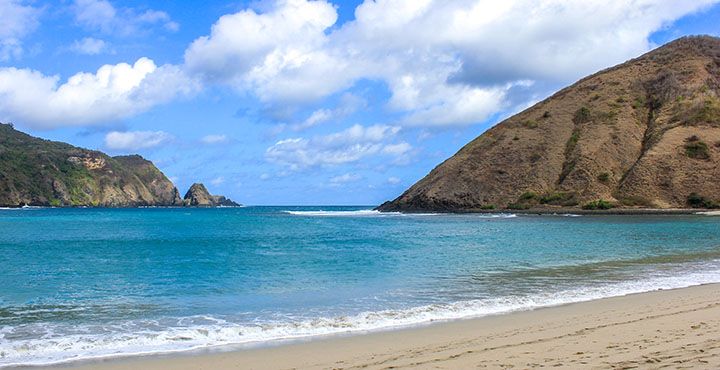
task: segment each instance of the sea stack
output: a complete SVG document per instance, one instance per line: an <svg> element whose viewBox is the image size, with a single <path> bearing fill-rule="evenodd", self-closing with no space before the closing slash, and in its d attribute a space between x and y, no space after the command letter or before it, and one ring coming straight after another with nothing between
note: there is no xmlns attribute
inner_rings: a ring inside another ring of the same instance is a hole
<svg viewBox="0 0 720 370"><path fill-rule="evenodd" d="M203 183L194 183L189 189L185 195L184 200L184 206L201 207L216 207L220 206L231 207L236 207L241 205L221 195L211 195Z"/></svg>
<svg viewBox="0 0 720 370"><path fill-rule="evenodd" d="M623 208L720 208L720 68L720 38L701 36L681 38L642 56L585 78L526 110L503 121L468 144L397 198L378 207L382 211L406 211L477 212L490 209Z"/></svg>

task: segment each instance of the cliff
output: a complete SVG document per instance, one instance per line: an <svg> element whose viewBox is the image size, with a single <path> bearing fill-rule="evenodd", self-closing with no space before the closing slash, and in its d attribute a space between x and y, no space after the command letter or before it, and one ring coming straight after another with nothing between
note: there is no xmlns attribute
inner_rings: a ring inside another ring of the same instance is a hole
<svg viewBox="0 0 720 370"><path fill-rule="evenodd" d="M534 209L559 207L606 208L716 208L720 201L720 122L720 38L702 36L679 39L637 58L587 77L528 109L503 121L468 144L397 198L378 207L382 211L477 211L491 209Z"/></svg>

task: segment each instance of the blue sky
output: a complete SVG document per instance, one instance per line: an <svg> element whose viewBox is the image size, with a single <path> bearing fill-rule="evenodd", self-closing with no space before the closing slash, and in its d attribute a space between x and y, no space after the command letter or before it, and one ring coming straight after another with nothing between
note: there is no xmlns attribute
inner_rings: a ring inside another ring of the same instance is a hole
<svg viewBox="0 0 720 370"><path fill-rule="evenodd" d="M602 1L519 0L503 2L472 0L446 1L322 1L288 0L179 2L173 1L109 1L105 0L25 1L0 0L0 15L5 21L0 40L0 119L34 135L115 154L138 153L155 162L183 193L192 182L204 182L213 193L225 195L246 204L376 204L393 198L486 129L583 76L638 55L675 38L690 34L720 35L720 1L669 2L664 0Z"/></svg>

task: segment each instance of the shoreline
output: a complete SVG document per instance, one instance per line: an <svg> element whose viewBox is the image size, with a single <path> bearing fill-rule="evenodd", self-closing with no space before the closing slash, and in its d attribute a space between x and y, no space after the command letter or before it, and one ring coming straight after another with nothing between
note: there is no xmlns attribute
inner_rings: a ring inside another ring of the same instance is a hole
<svg viewBox="0 0 720 370"><path fill-rule="evenodd" d="M433 212L439 214L456 214L460 215L465 214L509 214L532 215L556 215L565 214L588 215L687 215L720 215L720 211L713 209L687 208L669 209L643 208L616 208L605 210L587 210L579 208L539 208L535 209L492 209L488 210L480 209L456 210L452 211L413 210L391 211L385 211L379 210L380 213L390 213L397 212L405 214L413 214Z"/></svg>
<svg viewBox="0 0 720 370"><path fill-rule="evenodd" d="M617 365L630 366L634 364L659 366L668 361L697 361L693 365L703 367L720 366L720 284L709 284L684 288L647 292L481 317L438 322L419 326L300 339L250 346L221 346L195 351L81 361L48 366L20 367L24 368L129 370L141 368L154 370L212 368L222 369L289 368L358 368L418 367L461 368L480 366L500 367L511 365L522 367L551 366L611 367ZM677 353L668 358L668 351ZM268 366L267 360L272 359L272 366Z"/></svg>

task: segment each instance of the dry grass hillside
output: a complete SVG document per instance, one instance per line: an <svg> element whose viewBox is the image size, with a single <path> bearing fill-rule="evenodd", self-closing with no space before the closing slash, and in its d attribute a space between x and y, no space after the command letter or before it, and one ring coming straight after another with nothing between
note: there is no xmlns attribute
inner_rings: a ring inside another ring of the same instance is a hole
<svg viewBox="0 0 720 370"><path fill-rule="evenodd" d="M698 36L679 39L637 58L585 78L530 108L500 123L471 142L396 199L379 207L382 211L476 211L488 209L528 209L562 207L580 207L588 209L619 207L655 208L717 208L720 200L720 58L720 38Z"/></svg>

